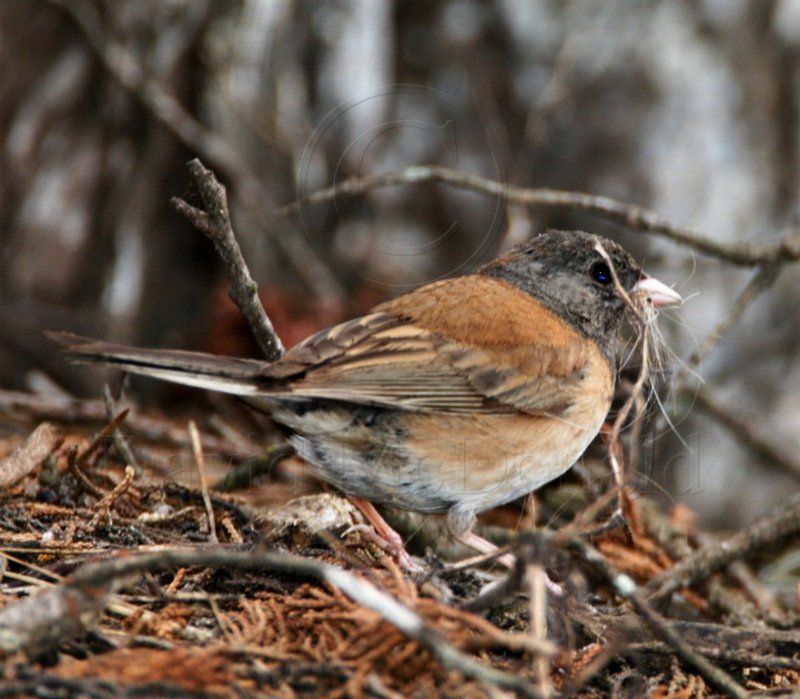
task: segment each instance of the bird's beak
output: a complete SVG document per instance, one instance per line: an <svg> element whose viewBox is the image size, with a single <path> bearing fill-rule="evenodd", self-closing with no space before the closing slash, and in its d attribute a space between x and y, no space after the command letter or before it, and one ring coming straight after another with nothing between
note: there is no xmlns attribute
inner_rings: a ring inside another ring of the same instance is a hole
<svg viewBox="0 0 800 699"><path fill-rule="evenodd" d="M638 281L632 290L634 294L643 294L651 304L657 309L667 307L681 305L683 301L682 297L674 290L658 280L651 277L645 276Z"/></svg>

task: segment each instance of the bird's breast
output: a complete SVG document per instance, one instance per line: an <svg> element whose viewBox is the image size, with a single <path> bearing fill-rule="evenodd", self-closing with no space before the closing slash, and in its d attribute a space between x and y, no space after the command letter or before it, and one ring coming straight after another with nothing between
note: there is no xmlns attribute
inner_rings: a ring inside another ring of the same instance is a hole
<svg viewBox="0 0 800 699"><path fill-rule="evenodd" d="M463 503L468 500L474 502L476 513L512 500L538 488L563 474L580 457L599 431L610 407L613 388L613 375L607 363L598 350L598 361L587 364L581 383L583 387L564 410L554 415L532 415L520 413L475 416L453 415L405 415L402 420L407 437L405 447L411 460L430 469L427 477L438 481L453 499Z"/></svg>

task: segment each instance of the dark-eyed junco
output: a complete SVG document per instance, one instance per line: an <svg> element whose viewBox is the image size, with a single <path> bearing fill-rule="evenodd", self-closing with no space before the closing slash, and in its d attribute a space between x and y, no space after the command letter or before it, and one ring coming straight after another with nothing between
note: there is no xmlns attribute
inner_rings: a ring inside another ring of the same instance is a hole
<svg viewBox="0 0 800 699"><path fill-rule="evenodd" d="M471 530L476 514L529 493L564 473L580 456L598 432L610 408L615 383L614 349L629 297L646 299L656 308L681 303L679 294L642 271L629 254L615 242L582 232L547 231L469 275L433 282L378 306L369 314L312 335L273 363L178 351L137 349L64 335L56 337L76 359L113 364L127 371L240 396L291 430L291 444L318 476L353 497L372 519L372 502L424 513L446 513L452 533L481 550Z"/></svg>

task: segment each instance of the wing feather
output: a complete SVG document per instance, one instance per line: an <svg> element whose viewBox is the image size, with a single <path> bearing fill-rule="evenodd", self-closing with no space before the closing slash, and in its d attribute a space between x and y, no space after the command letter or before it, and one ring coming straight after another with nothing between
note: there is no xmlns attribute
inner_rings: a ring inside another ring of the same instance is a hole
<svg viewBox="0 0 800 699"><path fill-rule="evenodd" d="M477 348L466 343L449 341L409 320L390 314L376 313L313 336L294 348L278 363L267 368L264 373L284 380L268 393L287 398L310 398L339 400L411 411L496 414L522 411L534 414L560 414L571 405L581 377L580 360L569 371L541 372L541 366L564 366L562 349L548 346L545 341L515 353Z"/></svg>

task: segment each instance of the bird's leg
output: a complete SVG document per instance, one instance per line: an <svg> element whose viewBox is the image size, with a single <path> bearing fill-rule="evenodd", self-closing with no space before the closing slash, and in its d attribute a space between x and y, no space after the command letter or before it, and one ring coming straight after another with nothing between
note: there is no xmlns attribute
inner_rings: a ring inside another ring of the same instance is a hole
<svg viewBox="0 0 800 699"><path fill-rule="evenodd" d="M387 544L386 548L397 560L403 570L410 573L422 572L422 568L414 562L406 550L402 538L384 519L371 502L360 498L348 496L350 500L361 512L374 529L376 534Z"/></svg>
<svg viewBox="0 0 800 699"><path fill-rule="evenodd" d="M491 554L498 551L498 546L474 533L473 528L476 522L474 513L468 510L460 510L454 507L448 514L448 528L457 541L483 554ZM501 565L511 570L515 564L515 557L507 552L496 559ZM548 590L557 596L563 595L563 591L560 585L552 581L546 576Z"/></svg>
<svg viewBox="0 0 800 699"><path fill-rule="evenodd" d="M469 532L464 534L454 535L457 540L464 545L477 551L482 554L491 554L498 551L498 547L489 541L472 532ZM500 564L509 569L513 569L515 559L513 555L507 553L497 557L496 559Z"/></svg>
<svg viewBox="0 0 800 699"><path fill-rule="evenodd" d="M498 547L489 541L474 533L473 528L476 523L475 513L471 510L461 509L456 506L450 509L447 516L447 526L452 536L460 543L482 554L490 555L498 551ZM500 564L509 569L513 568L515 558L510 554L503 554L496 559Z"/></svg>
<svg viewBox="0 0 800 699"><path fill-rule="evenodd" d="M498 547L494 544L472 532L467 534L459 535L454 534L455 538L465 545L476 550L480 553L485 554L491 554L498 550ZM548 591L557 597L561 597L565 594L563 588L557 583L551 580L549 576L545 574L545 583ZM504 554L495 559L508 569L513 569L516 558L511 554Z"/></svg>

